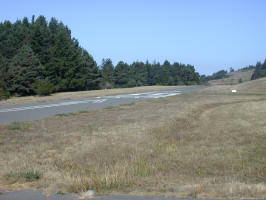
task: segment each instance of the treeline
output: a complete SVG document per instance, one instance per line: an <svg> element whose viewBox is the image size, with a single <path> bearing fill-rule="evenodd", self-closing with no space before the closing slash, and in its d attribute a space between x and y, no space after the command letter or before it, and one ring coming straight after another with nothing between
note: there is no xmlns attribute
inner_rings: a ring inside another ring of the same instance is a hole
<svg viewBox="0 0 266 200"><path fill-rule="evenodd" d="M170 62L166 61L162 64L154 62L155 63L144 62L134 62L130 65L122 61L118 62L118 63L115 67L110 59L103 59L101 67L102 77L102 87L106 88L113 87L133 87L137 86L158 85L191 85L200 83L199 74L195 72L195 68L190 65L185 65L180 63L176 63L170 64Z"/></svg>
<svg viewBox="0 0 266 200"><path fill-rule="evenodd" d="M197 84L200 82L198 73L196 73L193 66L177 63L171 64L166 60L162 65L159 63L139 62L135 62L130 65L122 61L114 67L110 59L104 59L102 65L98 66L91 55L79 45L77 39L71 37L71 32L69 28L62 23L53 18L48 22L44 16L40 16L36 19L33 15L31 19L25 18L22 20L18 20L14 23L7 21L0 23L0 92L6 95L10 94L15 95L48 94L53 92L87 90L116 87L128 87L148 85L164 85Z"/></svg>

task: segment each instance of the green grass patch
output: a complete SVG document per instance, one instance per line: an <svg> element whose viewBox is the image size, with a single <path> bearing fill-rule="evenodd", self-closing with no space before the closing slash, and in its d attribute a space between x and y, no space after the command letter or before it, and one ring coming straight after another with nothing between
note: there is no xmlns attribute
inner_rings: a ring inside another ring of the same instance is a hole
<svg viewBox="0 0 266 200"><path fill-rule="evenodd" d="M65 195L65 193L61 191L57 191L56 194L59 195Z"/></svg>
<svg viewBox="0 0 266 200"><path fill-rule="evenodd" d="M143 160L139 160L136 164L134 170L134 175L137 176L146 177L150 176L153 172L154 171L152 167L152 162L151 164L148 160L144 159Z"/></svg>
<svg viewBox="0 0 266 200"><path fill-rule="evenodd" d="M105 109L107 109L107 110L115 108L115 106L109 106L104 108Z"/></svg>
<svg viewBox="0 0 266 200"><path fill-rule="evenodd" d="M73 113L68 113L56 114L55 116L63 117L64 116L74 116L78 114L79 113L75 113L71 112Z"/></svg>
<svg viewBox="0 0 266 200"><path fill-rule="evenodd" d="M17 130L28 129L29 128L29 124L24 122L14 122L6 126L8 130Z"/></svg>
<svg viewBox="0 0 266 200"><path fill-rule="evenodd" d="M132 106L136 104L134 103L129 103L127 104L122 104L118 106Z"/></svg>
<svg viewBox="0 0 266 200"><path fill-rule="evenodd" d="M14 180L12 181L16 182L20 180L23 180L27 182L32 182L38 180L42 178L42 173L41 173L37 171L34 171L30 170L28 171L24 171L14 172L12 171L5 176L7 180Z"/></svg>
<svg viewBox="0 0 266 200"><path fill-rule="evenodd" d="M115 106L110 106L103 108L106 109L108 109L106 110L110 109L123 107L136 105L134 104L136 103L129 103L127 104L122 104Z"/></svg>
<svg viewBox="0 0 266 200"><path fill-rule="evenodd" d="M55 116L63 117L64 116L74 116L82 113L86 113L90 112L86 110L81 110L81 111L69 113L56 114Z"/></svg>
<svg viewBox="0 0 266 200"><path fill-rule="evenodd" d="M77 113L88 113L88 111L86 110L82 110Z"/></svg>

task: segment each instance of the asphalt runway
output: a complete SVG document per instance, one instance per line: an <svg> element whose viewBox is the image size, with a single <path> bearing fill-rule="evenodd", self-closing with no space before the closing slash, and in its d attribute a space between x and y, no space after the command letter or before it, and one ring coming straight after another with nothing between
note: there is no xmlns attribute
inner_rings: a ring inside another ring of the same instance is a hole
<svg viewBox="0 0 266 200"><path fill-rule="evenodd" d="M175 96L184 93L190 93L195 91L199 89L205 88L207 86L190 86L192 87L187 87L169 90L155 91L151 92L128 94L109 96L97 97L85 99L71 100L52 102L35 103L29 104L6 106L0 106L0 124L8 124L8 123L25 121L42 119L48 117L58 114L63 114L76 112L80 111L95 110L107 107L114 106L142 101L149 99L163 98L171 96Z"/></svg>
<svg viewBox="0 0 266 200"><path fill-rule="evenodd" d="M0 195L0 200L76 200L80 199L80 196L76 194L70 194L60 195L52 194L48 196L44 195L42 191L30 191L22 190L20 191L16 191L4 193L5 194ZM151 196L143 196L123 195L112 195L108 196L99 196L86 198L82 198L82 199L93 200L195 200L197 199L187 198L173 198L169 197ZM217 200L215 199L199 199L202 200ZM250 200L248 199L240 199L243 200ZM259 199L262 200L266 200L264 199ZM257 199L253 199L251 200L255 200Z"/></svg>

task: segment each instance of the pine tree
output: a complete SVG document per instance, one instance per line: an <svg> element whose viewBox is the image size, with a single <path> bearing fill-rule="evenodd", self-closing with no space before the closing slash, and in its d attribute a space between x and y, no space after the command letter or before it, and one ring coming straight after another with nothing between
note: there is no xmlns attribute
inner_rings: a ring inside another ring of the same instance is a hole
<svg viewBox="0 0 266 200"><path fill-rule="evenodd" d="M114 68L113 64L111 59L107 58L109 59L104 59L103 58L101 68L102 80L103 84L102 82L104 88L109 88L113 86L113 82Z"/></svg>
<svg viewBox="0 0 266 200"><path fill-rule="evenodd" d="M144 63L142 62L133 62L131 66L132 71L134 76L135 82L135 86L143 86L148 85L148 71Z"/></svg>
<svg viewBox="0 0 266 200"><path fill-rule="evenodd" d="M87 51L83 49L82 52L82 59L80 69L81 69L80 74L80 80L82 80L82 84L81 88L83 89L90 90L95 89L99 89L99 86L101 77L100 72L95 61L94 61L92 57Z"/></svg>
<svg viewBox="0 0 266 200"><path fill-rule="evenodd" d="M24 45L20 50L19 48L18 55L14 56L10 63L8 67L7 76L7 90L11 92L12 94L23 95L28 95L34 93L34 88L33 83L40 79L41 79L42 71L43 69L38 59L34 54L32 50L28 45Z"/></svg>
<svg viewBox="0 0 266 200"><path fill-rule="evenodd" d="M132 76L129 65L128 64L123 62L124 61L120 61L116 66L114 72L114 82L116 86L121 87L130 87L134 86L132 85L133 79L132 81Z"/></svg>

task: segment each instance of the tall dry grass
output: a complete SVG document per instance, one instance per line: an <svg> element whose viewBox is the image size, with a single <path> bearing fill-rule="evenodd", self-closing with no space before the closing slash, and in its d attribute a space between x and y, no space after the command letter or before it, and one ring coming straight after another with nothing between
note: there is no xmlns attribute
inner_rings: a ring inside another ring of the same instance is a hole
<svg viewBox="0 0 266 200"><path fill-rule="evenodd" d="M266 102L264 96L193 95L182 95L163 99L152 100L135 104L68 116L58 116L38 121L29 122L20 129L11 130L6 126L0 126L0 175L7 185L6 187L14 187L14 180L5 180L6 174L13 172L37 171L43 175L41 179L34 182L27 183L23 180L17 180L15 187L19 184L24 187L37 188L67 192L81 192L92 188L99 193L121 193L165 195L182 197L259 198L265 198L266 190L266 143L265 130Z"/></svg>

